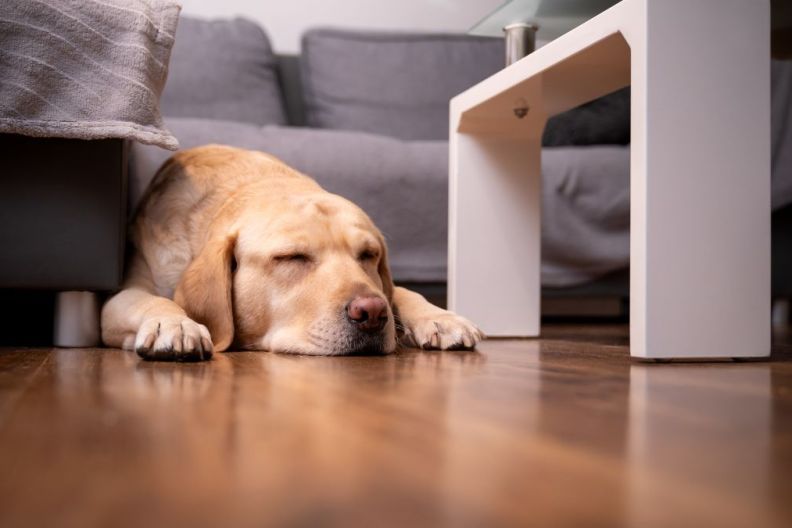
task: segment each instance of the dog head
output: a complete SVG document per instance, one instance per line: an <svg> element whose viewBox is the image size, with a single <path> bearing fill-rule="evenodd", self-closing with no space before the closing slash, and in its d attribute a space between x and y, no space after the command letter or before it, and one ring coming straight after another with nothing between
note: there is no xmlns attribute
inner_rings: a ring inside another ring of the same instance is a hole
<svg viewBox="0 0 792 528"><path fill-rule="evenodd" d="M210 330L216 350L226 350L232 343L241 348L320 355L391 353L396 347L395 321L391 305L393 286L383 237L365 213L346 199L331 194L314 192L294 195L264 203L249 200L218 218L211 227L205 246L183 274L173 298L193 319L206 325Z"/></svg>

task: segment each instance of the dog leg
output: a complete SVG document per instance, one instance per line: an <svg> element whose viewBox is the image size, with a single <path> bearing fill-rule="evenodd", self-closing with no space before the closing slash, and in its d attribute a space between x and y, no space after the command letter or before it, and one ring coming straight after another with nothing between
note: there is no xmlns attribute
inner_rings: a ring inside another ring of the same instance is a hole
<svg viewBox="0 0 792 528"><path fill-rule="evenodd" d="M402 326L401 330L403 334L400 340L403 345L428 349L471 349L484 338L484 334L470 321L452 312L440 308L431 304L421 295L401 287L394 288L393 303L399 316Z"/></svg>
<svg viewBox="0 0 792 528"><path fill-rule="evenodd" d="M102 338L105 345L136 351L143 359L160 360L193 361L211 358L213 349L211 337L207 328L189 318L181 307L171 300L155 294L153 283L148 276L150 273L140 273L141 268L148 268L138 260L131 268L137 268L138 272L129 274L135 278L120 292L108 300L103 307L101 316Z"/></svg>

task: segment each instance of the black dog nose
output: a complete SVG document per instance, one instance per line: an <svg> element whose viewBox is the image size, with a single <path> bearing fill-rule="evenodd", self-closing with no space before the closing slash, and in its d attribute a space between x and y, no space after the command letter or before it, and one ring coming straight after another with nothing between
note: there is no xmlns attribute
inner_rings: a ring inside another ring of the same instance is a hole
<svg viewBox="0 0 792 528"><path fill-rule="evenodd" d="M387 304L385 300L377 296L362 296L354 299L347 305L346 310L348 319L357 327L362 330L371 331L379 331L383 329L388 319Z"/></svg>

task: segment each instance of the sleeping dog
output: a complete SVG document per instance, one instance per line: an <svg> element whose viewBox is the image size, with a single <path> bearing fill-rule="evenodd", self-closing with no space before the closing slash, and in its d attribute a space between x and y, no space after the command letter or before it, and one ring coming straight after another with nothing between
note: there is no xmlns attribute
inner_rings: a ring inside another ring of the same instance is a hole
<svg viewBox="0 0 792 528"><path fill-rule="evenodd" d="M316 182L264 153L216 145L210 145L180 152L163 164L144 196L131 229L132 251L122 291L108 300L102 310L102 339L106 345L136 350L142 358L162 360L201 360L230 347L312 355L387 354L400 344L430 349L473 348L484 336L469 320L431 304L418 294L392 284L384 238L366 214L348 200L324 191Z"/></svg>

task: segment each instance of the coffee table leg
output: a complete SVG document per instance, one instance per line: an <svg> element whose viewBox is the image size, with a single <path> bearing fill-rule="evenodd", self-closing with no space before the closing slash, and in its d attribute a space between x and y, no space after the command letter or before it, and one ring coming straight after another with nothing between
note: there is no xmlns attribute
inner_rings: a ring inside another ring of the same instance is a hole
<svg viewBox="0 0 792 528"><path fill-rule="evenodd" d="M770 241L769 2L706 0L645 0L632 3L638 11L625 32L631 45L632 89L631 236L631 354L636 357L659 358L767 356L770 350ZM724 35L740 35L739 40Z"/></svg>
<svg viewBox="0 0 792 528"><path fill-rule="evenodd" d="M770 177L769 0L625 0L614 10L588 27L596 32L598 23L617 29L629 41L632 85L631 220L631 355L648 358L762 357L770 352ZM469 95L452 101L451 136L449 258L449 305L495 336L536 335L539 328L540 272L540 152L537 123L526 121L521 136L501 99L476 101ZM559 40L550 56L557 56L564 41L573 47L588 34L580 31L565 40ZM522 80L502 75L505 91ZM463 133L458 127L463 110L467 110ZM574 79L569 71L570 82L587 82L586 78ZM608 45L607 37L590 45ZM542 109L532 108L529 119ZM542 100L534 94L528 100Z"/></svg>
<svg viewBox="0 0 792 528"><path fill-rule="evenodd" d="M450 174L448 292L449 308L473 320L488 334L503 336L536 336L539 332L540 310L541 218L541 156L540 138L528 139L452 132L450 148Z"/></svg>

